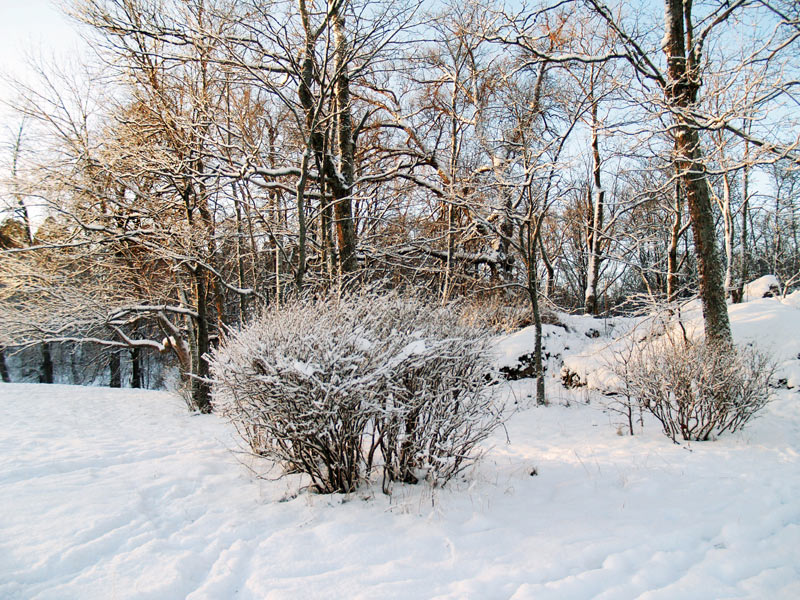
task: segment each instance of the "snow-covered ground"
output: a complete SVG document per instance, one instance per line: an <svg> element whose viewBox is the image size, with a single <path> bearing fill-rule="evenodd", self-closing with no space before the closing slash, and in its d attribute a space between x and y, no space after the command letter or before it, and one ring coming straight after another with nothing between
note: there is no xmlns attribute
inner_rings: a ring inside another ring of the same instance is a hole
<svg viewBox="0 0 800 600"><path fill-rule="evenodd" d="M299 479L255 479L246 465L261 468L238 453L230 427L213 415L189 416L181 400L168 393L0 383L0 595L1 599L362 598L590 599L800 598L800 346L799 303L767 298L730 309L737 340L755 336L779 354L780 371L795 388L777 390L775 401L744 431L713 442L673 445L652 422L636 437L617 435L617 416L603 412L601 399L585 389L571 391L560 388L556 372L547 380L552 406L520 410L492 440L486 457L461 480L440 491L420 486L397 487L391 498L369 489L348 497L298 493ZM581 352L608 339L602 321L571 318L571 338L560 328L548 328L553 353ZM522 407L527 406L533 382L522 379L510 388ZM597 327L600 339L584 335Z"/></svg>

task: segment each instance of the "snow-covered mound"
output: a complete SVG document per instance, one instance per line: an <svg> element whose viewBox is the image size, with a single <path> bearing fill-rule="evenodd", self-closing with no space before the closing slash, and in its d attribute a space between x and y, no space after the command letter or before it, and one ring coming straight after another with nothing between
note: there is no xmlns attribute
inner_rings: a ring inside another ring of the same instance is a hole
<svg viewBox="0 0 800 600"><path fill-rule="evenodd" d="M781 300L784 304L798 308L800 308L800 290L797 290L787 295Z"/></svg>
<svg viewBox="0 0 800 600"><path fill-rule="evenodd" d="M546 377L550 379L564 381L571 386L582 386L587 384L594 389L604 388L615 379L610 367L609 359L621 345L618 340L638 322L634 319L616 318L605 318L557 313L562 326L544 325L542 343ZM535 341L535 326L530 326L499 339L496 346L497 366L512 379L518 379L517 374L533 378L533 352Z"/></svg>
<svg viewBox="0 0 800 600"><path fill-rule="evenodd" d="M800 306L774 298L765 298L745 303L729 306L729 311L734 339L739 344L754 344L773 355L777 363L776 380L785 379L788 386L800 391Z"/></svg>
<svg viewBox="0 0 800 600"><path fill-rule="evenodd" d="M768 297L775 297L780 295L781 286L778 278L774 275L765 275L745 285L743 292L743 300L748 301L760 299Z"/></svg>
<svg viewBox="0 0 800 600"><path fill-rule="evenodd" d="M609 319L598 319L588 316L580 316L557 313L558 325L544 324L542 335L542 350L545 373L558 378L564 356L576 354L597 340L608 341L615 332L616 322ZM529 326L511 334L499 338L495 348L497 357L496 364L508 378L515 379L534 376L533 357L535 342L535 326Z"/></svg>
<svg viewBox="0 0 800 600"><path fill-rule="evenodd" d="M800 599L800 394L790 389L776 389L776 400L742 432L702 444L672 445L652 421L635 437L617 435L617 416L603 412L601 402L583 403L587 390L565 390L553 372L547 379L551 407L521 409L488 444L485 459L446 489L399 485L391 498L370 487L350 496L320 496L303 491L300 477L257 479L246 467L264 471L264 464L237 453L230 427L215 415L189 416L180 399L167 393L0 383L0 599L289 599L293 598L582 599L767 598L778 600ZM730 308L736 337L771 341L789 372L799 363L790 342L799 310L774 298ZM614 343L601 321L576 316L550 332L549 342L566 353ZM509 383L509 394L524 408L534 380ZM522 343L520 335L499 346Z"/></svg>
<svg viewBox="0 0 800 600"><path fill-rule="evenodd" d="M777 363L776 380L784 380L791 388L800 389L800 294L796 292L784 298L764 298L728 306L734 340L738 345L753 344L772 355ZM616 381L612 371L613 362L623 356L628 344L624 336L628 334L637 340L648 333L652 323L649 319L618 318L613 320L613 335L600 337L563 354L563 372L573 374L580 383L594 389L611 389ZM697 336L702 334L702 317L699 303L693 303L682 311L682 319L688 335Z"/></svg>

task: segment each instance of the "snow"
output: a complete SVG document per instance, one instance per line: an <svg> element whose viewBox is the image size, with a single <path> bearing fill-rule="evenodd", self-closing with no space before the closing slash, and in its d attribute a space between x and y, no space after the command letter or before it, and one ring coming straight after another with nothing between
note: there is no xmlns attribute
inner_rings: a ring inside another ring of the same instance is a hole
<svg viewBox="0 0 800 600"><path fill-rule="evenodd" d="M789 294L782 299L782 303L790 306L794 306L796 308L800 308L800 290L797 290Z"/></svg>
<svg viewBox="0 0 800 600"><path fill-rule="evenodd" d="M782 298L760 298L728 306L734 340L738 344L754 344L759 348L770 353L777 361L776 378L787 378L790 387L800 390L800 310L800 290ZM618 318L613 321L613 328L600 329L601 335L596 339L581 340L578 335L572 343L573 351L564 356L563 365L570 371L579 375L582 383L595 390L612 389L617 378L612 372L612 366L615 355L623 351L628 344L624 336L640 339L647 331L652 321L642 318ZM695 301L685 306L682 311L682 317L688 336L693 337L702 336L701 305ZM573 317L572 320L582 320L586 323L598 321L590 317ZM532 328L527 328L516 334L532 336Z"/></svg>
<svg viewBox="0 0 800 600"><path fill-rule="evenodd" d="M636 437L616 435L618 416L605 412L593 391L561 389L555 371L546 378L552 406L532 408L533 380L514 381L509 390L521 409L487 445L486 457L460 480L444 489L398 485L390 498L370 486L351 496L322 496L303 491L300 475L277 479L267 466L240 453L231 428L215 415L189 415L178 396L161 392L0 383L0 598L11 599L427 598L580 599L767 598L780 600L800 598L800 418L798 389L780 389L763 414L740 433L704 443L673 445L650 420ZM764 299L730 307L736 341L770 342L784 376L800 377L798 338L800 310L778 299ZM563 317L571 332L555 326L547 340L565 354L613 345L612 333L632 324L623 320L607 324L589 317ZM499 344L509 350L531 331ZM594 327L601 337L586 337ZM255 478L251 468L269 478Z"/></svg>
<svg viewBox="0 0 800 600"><path fill-rule="evenodd" d="M404 360L412 356L425 354L426 350L426 344L425 340L416 340L409 343L401 350L399 360Z"/></svg>
<svg viewBox="0 0 800 600"><path fill-rule="evenodd" d="M316 365L297 360L293 360L292 363L293 368L298 372L306 377L310 378L314 376L318 369Z"/></svg>
<svg viewBox="0 0 800 600"><path fill-rule="evenodd" d="M764 298L766 294L779 295L781 287L780 282L775 275L765 275L749 283L744 286L744 301L749 301Z"/></svg>
<svg viewBox="0 0 800 600"><path fill-rule="evenodd" d="M545 359L549 361L551 367L560 366L560 361L566 352L585 347L593 339L592 334L606 338L612 334L616 325L610 320L564 314L558 314L560 325L543 324L543 330L542 334ZM499 367L513 367L517 365L519 357L533 352L535 337L535 326L529 326L499 339L496 345L497 363Z"/></svg>

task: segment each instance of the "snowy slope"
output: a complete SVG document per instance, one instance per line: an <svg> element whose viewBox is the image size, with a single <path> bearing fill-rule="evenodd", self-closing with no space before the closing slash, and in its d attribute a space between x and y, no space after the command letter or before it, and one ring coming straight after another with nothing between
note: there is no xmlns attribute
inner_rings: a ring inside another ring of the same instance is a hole
<svg viewBox="0 0 800 600"><path fill-rule="evenodd" d="M301 483L296 477L275 481L254 478L239 454L229 427L214 416L190 416L178 398L166 393L0 383L0 599L403 598L551 599L800 598L800 392L782 389L763 415L740 434L689 446L671 444L651 422L635 437L616 435L616 416L604 413L599 402L582 403L586 390L566 391L548 377L552 407L523 409L509 421L507 431L494 436L487 457L461 481L441 491L419 486L398 487L391 498L369 489L350 497L297 494ZM777 300L763 300L731 310L737 335L785 330L800 311ZM787 372L796 371L785 334L773 334ZM524 407L533 382L524 379L513 384L512 395ZM575 348L601 342L585 336L581 328L571 339Z"/></svg>
<svg viewBox="0 0 800 600"><path fill-rule="evenodd" d="M800 290L784 298L764 298L728 306L734 340L738 345L753 344L774 356L777 364L776 379L786 379L790 387L800 390ZM636 319L616 318L603 327L598 327L600 337L591 340L577 335L571 343L573 350L564 353L563 364L567 369L578 374L583 382L596 389L604 389L613 379L610 369L614 352L628 346L624 336L629 333L638 339L648 331L651 320L642 318ZM691 336L702 336L701 310L699 302L692 302L681 311L686 331ZM571 319L585 330L592 321L602 324L605 320L572 316ZM515 335L526 335L532 342L533 336L532 328L528 328Z"/></svg>

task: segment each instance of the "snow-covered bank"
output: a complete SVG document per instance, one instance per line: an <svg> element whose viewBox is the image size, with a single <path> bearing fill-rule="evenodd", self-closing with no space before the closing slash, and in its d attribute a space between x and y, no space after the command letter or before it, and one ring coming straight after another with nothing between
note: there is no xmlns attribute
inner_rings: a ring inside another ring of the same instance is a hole
<svg viewBox="0 0 800 600"><path fill-rule="evenodd" d="M791 388L800 389L800 291L785 298L765 298L728 306L735 343L742 345L754 344L760 349L769 353L776 361L776 381L782 381ZM613 386L614 376L611 372L615 353L624 351L629 345L626 335L639 339L647 333L652 323L650 319L611 319L609 323L589 317L570 317L575 336L566 337L560 332L553 341L555 346L559 348L569 343L572 351L564 353L563 366L591 388L604 389L609 385ZM702 336L701 308L698 302L693 302L683 310L681 317L689 336ZM576 335L588 328L592 322L597 322L597 337ZM526 329L514 335L532 339L532 332ZM510 345L507 341L501 345L502 350ZM506 355L503 360L510 362Z"/></svg>
<svg viewBox="0 0 800 600"><path fill-rule="evenodd" d="M180 398L164 393L55 386L0 384L0 599L210 598L448 598L507 599L749 598L792 599L800 597L800 398L796 390L778 389L776 399L744 432L702 444L674 445L651 423L637 437L616 436L616 416L604 413L599 402L581 403L587 392L563 390L555 377L547 377L552 407L524 409L512 418L505 431L492 438L486 458L460 482L435 492L423 486L398 487L391 498L369 489L349 497L299 494L297 478L270 481L253 478L237 456L230 428L213 415L189 416ZM799 310L768 298L730 310L737 338L750 332L773 339L785 373L792 374L800 363L788 345ZM603 341L587 336L581 324L569 323L575 334L560 345L575 349ZM533 382L524 379L511 385L523 405Z"/></svg>

